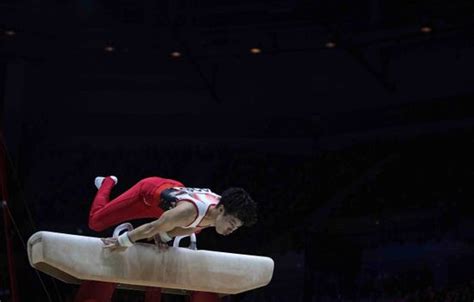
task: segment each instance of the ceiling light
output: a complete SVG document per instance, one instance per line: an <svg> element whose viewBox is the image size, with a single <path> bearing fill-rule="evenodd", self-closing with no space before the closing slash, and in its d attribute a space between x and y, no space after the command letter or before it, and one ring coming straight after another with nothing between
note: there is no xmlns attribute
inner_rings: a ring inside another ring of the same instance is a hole
<svg viewBox="0 0 474 302"><path fill-rule="evenodd" d="M250 51L252 54L258 54L262 52L263 51L259 48L251 48Z"/></svg>
<svg viewBox="0 0 474 302"><path fill-rule="evenodd" d="M328 41L327 43L326 41L325 47L328 48L334 48L336 47L336 43L332 41Z"/></svg>
<svg viewBox="0 0 474 302"><path fill-rule="evenodd" d="M420 31L424 33L428 33L432 32L432 28L428 26L424 26L420 28Z"/></svg>

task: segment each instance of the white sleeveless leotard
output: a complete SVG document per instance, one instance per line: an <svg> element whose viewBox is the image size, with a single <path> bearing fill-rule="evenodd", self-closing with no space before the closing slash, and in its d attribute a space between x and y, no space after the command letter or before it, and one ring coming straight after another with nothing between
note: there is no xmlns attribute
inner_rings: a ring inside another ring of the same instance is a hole
<svg viewBox="0 0 474 302"><path fill-rule="evenodd" d="M195 207L197 212L194 220L187 226L182 228L193 228L198 227L201 222L211 207L215 207L219 203L221 196L214 193L209 189L194 188L180 187L173 187L174 191L170 194L176 199L176 203L183 202L188 202L192 203Z"/></svg>

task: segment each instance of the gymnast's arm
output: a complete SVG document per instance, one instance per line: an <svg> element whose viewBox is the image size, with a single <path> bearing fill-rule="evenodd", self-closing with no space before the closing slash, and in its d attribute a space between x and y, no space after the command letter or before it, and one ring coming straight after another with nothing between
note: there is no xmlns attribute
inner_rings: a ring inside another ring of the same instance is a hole
<svg viewBox="0 0 474 302"><path fill-rule="evenodd" d="M195 218L197 213L195 207L191 203L183 202L178 204L175 208L169 210L163 213L160 218L152 222L143 225L127 233L130 241L135 242L142 239L152 238L156 235L160 233L172 231L177 232L179 231L174 229L189 225ZM169 235L175 235L174 233Z"/></svg>
<svg viewBox="0 0 474 302"><path fill-rule="evenodd" d="M196 233L196 234L200 232L202 228L197 228L199 227L193 228L189 228L177 227L172 230L167 232L170 237L182 236L186 236Z"/></svg>

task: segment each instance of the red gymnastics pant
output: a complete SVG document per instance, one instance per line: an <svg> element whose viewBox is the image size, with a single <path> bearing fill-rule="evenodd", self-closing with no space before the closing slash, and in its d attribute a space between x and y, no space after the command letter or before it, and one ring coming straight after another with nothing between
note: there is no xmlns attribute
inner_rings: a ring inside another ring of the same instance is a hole
<svg viewBox="0 0 474 302"><path fill-rule="evenodd" d="M95 197L90 210L89 219L89 227L96 231L101 231L129 220L148 218L159 218L164 211L160 206L160 195L163 190L172 187L180 187L185 186L181 183L174 180L155 177L146 178L141 180L131 188L113 200L109 200L110 193L115 183L110 177L106 177L103 182ZM79 290L75 298L75 302L110 302L117 284L93 281L85 281L81 285ZM145 298L145 302L160 302L161 290L158 288L150 288L146 291ZM199 301L198 297L202 293L197 293L197 297L194 293L190 301ZM208 301L218 301L217 295ZM192 298L196 296L197 299Z"/></svg>

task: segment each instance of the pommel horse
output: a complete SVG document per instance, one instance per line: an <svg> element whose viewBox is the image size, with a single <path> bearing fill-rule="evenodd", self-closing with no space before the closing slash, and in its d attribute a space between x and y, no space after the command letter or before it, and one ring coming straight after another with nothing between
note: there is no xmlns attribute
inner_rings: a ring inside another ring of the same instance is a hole
<svg viewBox="0 0 474 302"><path fill-rule="evenodd" d="M267 257L228 253L179 247L179 242L183 237L176 237L173 246L164 251L160 250L153 244L138 243L121 252L105 250L100 238L41 231L32 235L28 241L28 253L29 261L32 267L66 283L79 284L84 280L90 280L117 283L119 288L142 290L146 287L161 287L163 293L186 294L190 291L211 292L223 295L236 294L265 286L270 282L273 274L274 266L273 260ZM196 237L191 235L191 246L196 246Z"/></svg>

